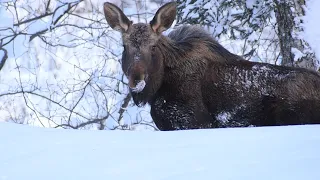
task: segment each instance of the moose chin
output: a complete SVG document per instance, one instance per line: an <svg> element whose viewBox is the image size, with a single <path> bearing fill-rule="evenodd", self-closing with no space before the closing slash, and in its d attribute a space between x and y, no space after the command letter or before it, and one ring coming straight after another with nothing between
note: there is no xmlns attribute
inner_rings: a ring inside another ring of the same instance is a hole
<svg viewBox="0 0 320 180"><path fill-rule="evenodd" d="M136 106L142 106L148 103L151 107L151 115L157 127L161 130L177 130L207 128L262 126L313 124L320 124L320 76L317 72L301 68L280 66L265 63L251 62L230 52L217 42L205 31L197 26L183 25L170 32L167 37L161 33L170 28L176 16L176 3L172 2L166 4L159 8L150 23L134 23L114 4L107 2L104 5L104 12L106 20L111 28L121 33L124 48L122 56L122 69L129 81L129 88Z"/></svg>

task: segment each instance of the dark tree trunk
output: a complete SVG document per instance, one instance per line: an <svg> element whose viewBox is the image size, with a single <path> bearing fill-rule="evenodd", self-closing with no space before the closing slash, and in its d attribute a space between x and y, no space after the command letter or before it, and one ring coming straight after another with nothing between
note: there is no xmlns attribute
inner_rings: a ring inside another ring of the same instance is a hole
<svg viewBox="0 0 320 180"><path fill-rule="evenodd" d="M278 26L278 36L280 44L280 51L282 56L282 60L281 64L287 66L293 66L293 63L294 57L291 51L291 47L292 48L294 44L294 40L291 34L293 30L294 25L292 12L290 8L289 4L284 1L281 1L275 0L275 15L277 20Z"/></svg>
<svg viewBox="0 0 320 180"><path fill-rule="evenodd" d="M274 0L275 7L274 9L277 22L278 32L277 32L279 40L280 46L280 52L282 56L282 60L281 64L287 66L297 66L306 68L311 69L315 69L317 61L314 54L309 46L307 42L295 35L303 30L299 24L295 24L294 18L300 16L304 16L304 11L302 6L306 4L304 0L294 0L290 1L278 0ZM300 52L304 55L295 60L295 57L293 53L293 49ZM303 23L302 21L297 23ZM291 10L294 9L294 11Z"/></svg>

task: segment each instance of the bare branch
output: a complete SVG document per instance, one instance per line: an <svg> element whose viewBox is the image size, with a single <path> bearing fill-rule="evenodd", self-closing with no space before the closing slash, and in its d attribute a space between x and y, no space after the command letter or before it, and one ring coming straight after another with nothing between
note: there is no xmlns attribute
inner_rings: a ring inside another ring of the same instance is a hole
<svg viewBox="0 0 320 180"><path fill-rule="evenodd" d="M8 58L8 54L7 50L1 47L0 46L0 51L3 51L4 55L3 53L1 60L0 58L0 71L1 71L5 63Z"/></svg>
<svg viewBox="0 0 320 180"><path fill-rule="evenodd" d="M131 99L131 95L129 92L126 97L125 97L121 106L121 108L120 108L118 113L119 113L118 121L119 123L122 118L123 118L123 114L128 106Z"/></svg>

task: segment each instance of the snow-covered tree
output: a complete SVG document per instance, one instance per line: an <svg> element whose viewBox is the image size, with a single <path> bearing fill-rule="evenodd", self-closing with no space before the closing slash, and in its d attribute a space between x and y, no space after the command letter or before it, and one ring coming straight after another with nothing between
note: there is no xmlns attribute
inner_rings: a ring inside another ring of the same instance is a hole
<svg viewBox="0 0 320 180"><path fill-rule="evenodd" d="M261 1L257 0L186 0L188 1L178 0L179 6L178 14L179 20L178 25L184 23L195 24L199 24L210 29L213 35L223 44L230 48L233 52L243 56L248 60L274 63L283 65L304 67L314 69L318 69L318 62L313 51L305 40L300 36L303 31L302 18L305 15L304 10L306 3L304 0L294 0L290 1L280 0L265 0ZM232 46L235 42L242 48L233 49ZM229 44L226 42L230 39Z"/></svg>

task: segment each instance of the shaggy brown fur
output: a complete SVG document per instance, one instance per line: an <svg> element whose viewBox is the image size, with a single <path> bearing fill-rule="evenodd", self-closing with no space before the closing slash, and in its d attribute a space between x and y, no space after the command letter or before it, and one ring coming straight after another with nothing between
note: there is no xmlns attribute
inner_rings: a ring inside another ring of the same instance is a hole
<svg viewBox="0 0 320 180"><path fill-rule="evenodd" d="M176 14L175 3L169 3L161 7L157 12L153 20L148 24L139 23L134 24L125 16L121 10L111 3L105 3L104 7L106 18L110 26L122 33L124 48L122 60L122 67L129 80L130 91L136 105L144 105L148 102L151 106L151 115L155 123L160 130L171 130L204 128L246 126L261 126L320 123L320 75L316 72L305 69L279 66L263 63L259 63L247 61L236 55L231 53L214 40L211 36L199 27L184 25L171 32L167 37L160 34L171 26ZM141 90L133 90L142 81L147 83Z"/></svg>

